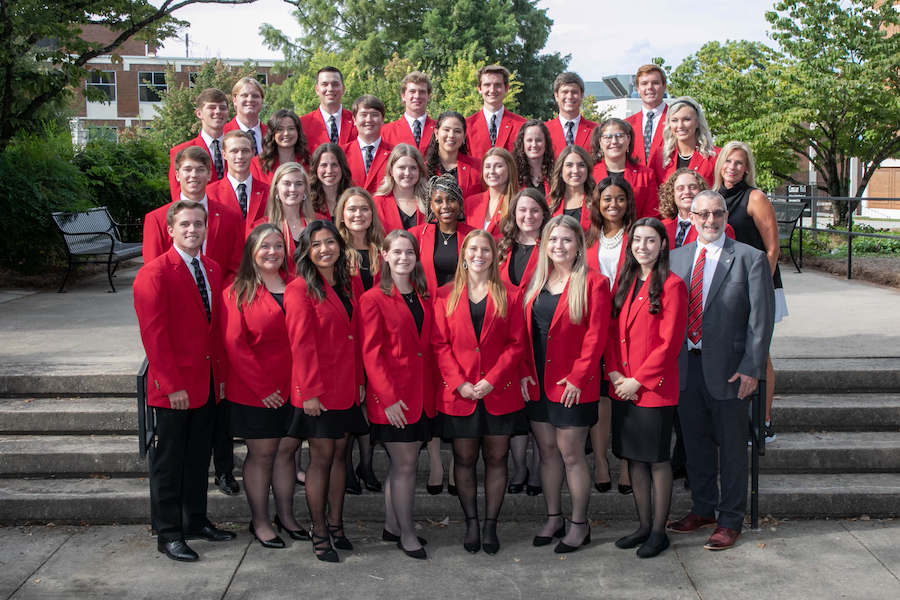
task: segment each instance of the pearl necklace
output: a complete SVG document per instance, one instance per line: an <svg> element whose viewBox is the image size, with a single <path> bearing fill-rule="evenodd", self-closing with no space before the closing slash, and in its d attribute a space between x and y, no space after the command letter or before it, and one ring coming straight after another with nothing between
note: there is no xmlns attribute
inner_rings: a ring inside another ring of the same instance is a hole
<svg viewBox="0 0 900 600"><path fill-rule="evenodd" d="M601 235L600 241L601 245L604 249L612 249L618 247L621 243L623 239L624 233L624 226L613 236L609 237L605 235Z"/></svg>

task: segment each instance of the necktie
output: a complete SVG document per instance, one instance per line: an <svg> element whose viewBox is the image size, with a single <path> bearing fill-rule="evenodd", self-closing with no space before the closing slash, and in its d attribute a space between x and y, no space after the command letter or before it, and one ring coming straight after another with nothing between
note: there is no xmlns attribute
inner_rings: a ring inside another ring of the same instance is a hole
<svg viewBox="0 0 900 600"><path fill-rule="evenodd" d="M364 156L366 173L368 174L369 169L373 160L375 147L372 145L368 145L364 147L365 152Z"/></svg>
<svg viewBox="0 0 900 600"><path fill-rule="evenodd" d="M194 270L195 279L198 287L203 304L205 309L208 322L211 320L211 311L209 297L206 286L202 269L198 258L194 257L191 263Z"/></svg>
<svg viewBox="0 0 900 600"><path fill-rule="evenodd" d="M219 141L217 138L212 141L213 153L213 161L217 179L221 179L224 174L224 165L223 158L221 153Z"/></svg>
<svg viewBox="0 0 900 600"><path fill-rule="evenodd" d="M246 183L238 183L237 190L238 201L244 218L247 216L248 203L247 188Z"/></svg>
<svg viewBox="0 0 900 600"><path fill-rule="evenodd" d="M694 266L691 281L689 293L688 328L688 339L696 345L700 340L702 335L703 289L703 277L705 262L706 249L705 247L700 250Z"/></svg>
<svg viewBox="0 0 900 600"><path fill-rule="evenodd" d="M252 140L252 146L253 154L256 155L258 154L257 142L255 134L255 132L253 129L249 129L245 132L249 134Z"/></svg>
<svg viewBox="0 0 900 600"><path fill-rule="evenodd" d="M655 115L654 111L648 111L645 125L643 133L645 159L645 163L649 164L649 153L652 140L653 122Z"/></svg>
<svg viewBox="0 0 900 600"><path fill-rule="evenodd" d="M690 226L690 222L684 221L679 222L679 228L675 240L675 248L678 248L682 246L686 235L686 233Z"/></svg>
<svg viewBox="0 0 900 600"><path fill-rule="evenodd" d="M574 145L574 121L566 121L566 127L565 140L567 145Z"/></svg>
<svg viewBox="0 0 900 600"><path fill-rule="evenodd" d="M420 120L416 119L413 125L413 133L415 141L417 148L420 143L422 134L422 125Z"/></svg>
<svg viewBox="0 0 900 600"><path fill-rule="evenodd" d="M339 139L335 115L331 115L329 119L329 132L330 142L336 144Z"/></svg>
<svg viewBox="0 0 900 600"><path fill-rule="evenodd" d="M497 137L497 116L495 113L491 118L489 134L490 134L491 144L492 148L495 145Z"/></svg>

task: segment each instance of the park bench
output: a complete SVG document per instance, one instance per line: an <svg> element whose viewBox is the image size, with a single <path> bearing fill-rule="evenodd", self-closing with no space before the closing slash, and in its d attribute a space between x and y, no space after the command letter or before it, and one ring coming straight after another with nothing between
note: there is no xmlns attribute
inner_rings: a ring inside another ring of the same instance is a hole
<svg viewBox="0 0 900 600"><path fill-rule="evenodd" d="M788 250L791 259L798 273L802 272L794 255L792 244L793 236L797 228L806 206L806 202L774 201L772 203L775 212L778 229L780 248Z"/></svg>
<svg viewBox="0 0 900 600"><path fill-rule="evenodd" d="M68 278L75 264L106 264L109 283L112 293L116 292L113 282L113 277L118 266L123 261L142 256L142 244L122 242L118 228L126 225L114 222L106 207L99 207L80 212L52 212L52 219L63 239L68 257L68 269L57 292L62 293Z"/></svg>

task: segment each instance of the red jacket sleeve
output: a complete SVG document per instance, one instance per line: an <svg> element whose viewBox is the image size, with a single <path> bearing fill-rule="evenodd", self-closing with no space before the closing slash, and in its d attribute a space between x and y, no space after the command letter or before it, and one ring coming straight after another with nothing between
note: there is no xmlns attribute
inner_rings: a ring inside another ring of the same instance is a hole
<svg viewBox="0 0 900 600"><path fill-rule="evenodd" d="M599 376L599 360L606 345L611 309L611 295L607 278L599 273L588 272L586 284L588 288L588 304L586 308L586 313L582 318L588 318L587 329L584 338L580 356L574 361L572 368L566 379L580 389L584 389L586 380L592 377Z"/></svg>
<svg viewBox="0 0 900 600"><path fill-rule="evenodd" d="M511 378L518 382L520 378L518 372L523 361L526 344L524 315L522 307L518 300L518 295L508 286L507 291L507 339L504 343L505 349L500 355L494 366L488 371L484 378L495 387L497 383Z"/></svg>
<svg viewBox="0 0 900 600"><path fill-rule="evenodd" d="M302 406L303 401L321 396L325 391L325 386L320 376L319 360L317 347L319 343L328 343L328 340L321 340L318 334L319 325L315 308L313 304L316 300L308 296L306 282L299 278L285 288L284 300L285 316L292 353L292 389L291 394L292 402L297 406Z"/></svg>
<svg viewBox="0 0 900 600"><path fill-rule="evenodd" d="M654 347L634 372L633 376L644 388L653 389L659 385L659 380L663 375L665 365L676 362L682 347L687 323L688 301L686 286L680 277L670 275L665 283L661 305L661 317L659 321L659 338L664 342Z"/></svg>
<svg viewBox="0 0 900 600"><path fill-rule="evenodd" d="M446 292L436 298L434 304L434 326L432 330L432 346L440 377L445 381L450 389L456 391L460 385L466 382L466 377L455 356L450 342L450 338L448 318L446 314L447 299Z"/></svg>
<svg viewBox="0 0 900 600"><path fill-rule="evenodd" d="M363 294L359 299L360 324L362 339L361 349L363 365L367 376L367 386L381 399L402 399L404 391L413 389L409 375L404 369L394 369L391 357L392 347L382 309L378 301L369 294ZM386 408L396 402L382 406ZM375 293L383 294L380 290Z"/></svg>
<svg viewBox="0 0 900 600"><path fill-rule="evenodd" d="M221 306L225 323L223 341L229 367L246 387L260 400L278 391L278 384L269 376L270 372L259 360L255 352L248 341L249 332L246 317L246 311L250 310L253 303L259 302L259 295L250 303L244 306L244 311L239 310L233 297L229 297L230 286L223 291ZM282 394L287 395L287 390L281 390Z"/></svg>
<svg viewBox="0 0 900 600"><path fill-rule="evenodd" d="M171 309L168 301L169 295L163 292L163 274L156 264L139 270L133 285L133 300L139 324L141 338L149 363L153 365L160 393L166 396L175 392L187 389L188 385L181 375L181 370L177 365L175 360L180 354L171 342L168 313Z"/></svg>

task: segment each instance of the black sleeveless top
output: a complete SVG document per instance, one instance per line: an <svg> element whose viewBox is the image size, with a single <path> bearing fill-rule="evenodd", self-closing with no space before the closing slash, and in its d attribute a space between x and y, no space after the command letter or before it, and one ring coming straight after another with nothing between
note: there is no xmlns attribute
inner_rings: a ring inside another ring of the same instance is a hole
<svg viewBox="0 0 900 600"><path fill-rule="evenodd" d="M728 223L733 228L736 240L749 245L766 253L766 247L753 219L747 212L750 194L758 188L752 187L741 181L731 188L722 187L717 190L725 199L728 212ZM774 288L783 288L778 264L773 275Z"/></svg>

